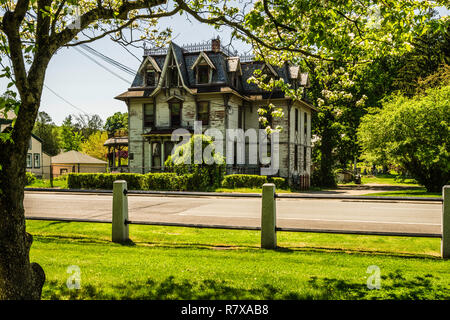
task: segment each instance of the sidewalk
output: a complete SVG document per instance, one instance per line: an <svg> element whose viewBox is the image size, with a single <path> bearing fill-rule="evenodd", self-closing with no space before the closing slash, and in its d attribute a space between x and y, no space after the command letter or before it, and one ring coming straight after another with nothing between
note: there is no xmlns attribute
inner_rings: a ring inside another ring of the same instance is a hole
<svg viewBox="0 0 450 320"><path fill-rule="evenodd" d="M311 191L301 192L302 194L309 195L319 194L332 195L360 195L390 191L414 190L420 188L420 187L404 185L398 185L376 184L365 184L363 185L338 185L337 189L324 190L318 191Z"/></svg>

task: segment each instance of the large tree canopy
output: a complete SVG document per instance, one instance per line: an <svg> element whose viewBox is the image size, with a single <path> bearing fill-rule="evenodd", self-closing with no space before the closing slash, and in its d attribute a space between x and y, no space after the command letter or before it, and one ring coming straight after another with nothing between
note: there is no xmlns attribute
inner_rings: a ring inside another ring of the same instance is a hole
<svg viewBox="0 0 450 320"><path fill-rule="evenodd" d="M426 187L427 191L434 192L440 192L442 187L450 181L450 84L442 87L427 89L424 94L420 94L411 98L396 95L383 104L383 108L378 110L374 113L366 115L363 119L358 132L364 154L374 163L382 163L386 161L398 165L407 170L418 182Z"/></svg>

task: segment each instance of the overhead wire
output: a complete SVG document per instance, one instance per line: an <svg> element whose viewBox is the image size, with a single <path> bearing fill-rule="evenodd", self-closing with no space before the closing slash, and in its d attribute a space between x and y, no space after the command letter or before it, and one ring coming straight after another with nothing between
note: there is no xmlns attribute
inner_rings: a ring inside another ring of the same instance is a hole
<svg viewBox="0 0 450 320"><path fill-rule="evenodd" d="M44 85L45 87L56 96L74 108L79 111L86 115L90 115L88 113L81 108L78 107L73 104L64 98L45 84Z"/></svg>
<svg viewBox="0 0 450 320"><path fill-rule="evenodd" d="M93 58L78 48L76 47L73 48L78 51L78 52L86 57L98 65L105 70L122 80L129 84L131 81L128 80L119 75L105 66L103 65Z"/></svg>

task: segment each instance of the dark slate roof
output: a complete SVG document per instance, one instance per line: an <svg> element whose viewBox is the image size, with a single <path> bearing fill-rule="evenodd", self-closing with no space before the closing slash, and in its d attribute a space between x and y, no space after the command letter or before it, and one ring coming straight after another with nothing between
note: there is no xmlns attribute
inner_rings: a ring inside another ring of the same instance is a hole
<svg viewBox="0 0 450 320"><path fill-rule="evenodd" d="M182 79L186 86L189 86L189 84L187 72L187 67L186 62L184 58L183 52L181 47L172 42L172 46L173 50L180 72Z"/></svg>
<svg viewBox="0 0 450 320"><path fill-rule="evenodd" d="M168 50L173 49L179 68L181 76L185 85L190 88L197 88L197 92L220 91L220 87L230 87L232 86L227 60L231 56L225 50L215 51L202 49L214 65L215 69L213 70L212 83L199 85L195 84L195 70L191 69L200 54L200 50L195 51L185 49L172 42L169 48L165 51L161 49L154 54L148 53L153 57L162 71ZM254 61L250 62L241 62L242 76L241 90L239 90L241 94L264 94L266 93L255 85L247 82L248 78L252 76L254 71L263 67L264 63L259 61ZM292 76L288 64L281 67L273 66L279 77L283 79L286 83L290 83ZM142 75L136 74L131 88L142 87L143 80Z"/></svg>

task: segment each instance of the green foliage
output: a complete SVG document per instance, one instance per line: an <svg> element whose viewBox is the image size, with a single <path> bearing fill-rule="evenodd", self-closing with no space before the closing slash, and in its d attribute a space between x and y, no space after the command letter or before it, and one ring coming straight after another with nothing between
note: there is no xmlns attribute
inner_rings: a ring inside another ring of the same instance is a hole
<svg viewBox="0 0 450 320"><path fill-rule="evenodd" d="M88 140L92 134L96 133L101 131L103 127L103 121L98 114L91 115L85 114L74 115L75 120L75 124L73 126L82 137L84 141Z"/></svg>
<svg viewBox="0 0 450 320"><path fill-rule="evenodd" d="M114 181L119 180L123 180L127 181L127 186L129 190L142 190L165 191L176 191L199 190L198 186L194 182L192 174L182 175L180 176L174 173L149 173L145 174L125 173L112 174L110 173L69 173L67 183L69 189L89 189L112 190Z"/></svg>
<svg viewBox="0 0 450 320"><path fill-rule="evenodd" d="M144 175L143 180L143 189L146 190L176 191L180 191L197 190L192 180L193 174L178 175L175 173L149 173Z"/></svg>
<svg viewBox="0 0 450 320"><path fill-rule="evenodd" d="M288 187L287 183L285 178L277 177L270 177L258 175L242 174L230 174L232 175L227 175L223 178L222 183L222 187L227 188L233 189L238 188L261 188L264 183L274 183L277 190L278 189L284 189Z"/></svg>
<svg viewBox="0 0 450 320"><path fill-rule="evenodd" d="M193 185L198 190L213 190L220 186L225 170L225 158L219 153L215 153L214 144L210 137L203 135L193 135L188 142L175 149L174 154L169 156L165 163L166 169L167 171L176 173L178 175L192 175L191 180ZM196 163L195 159L201 155L201 163ZM201 146L201 149L195 150L195 145ZM196 152L201 152L201 154L197 154L196 158Z"/></svg>
<svg viewBox="0 0 450 320"><path fill-rule="evenodd" d="M108 117L105 123L104 128L108 133L110 135L114 135L115 131L122 130L127 131L128 129L128 114L127 112L121 113L122 112L117 112L113 115L109 117Z"/></svg>
<svg viewBox="0 0 450 320"><path fill-rule="evenodd" d="M117 180L123 180L127 181L127 185L128 189L133 190L142 190L144 174L126 173L113 174L107 173L69 173L67 181L69 189L96 189L113 190L113 182Z"/></svg>
<svg viewBox="0 0 450 320"><path fill-rule="evenodd" d="M432 74L435 74L440 67L444 64L450 64L450 19L442 20L439 30L430 29L422 35L415 37L412 41L413 49L401 57L396 61L396 71L393 75L393 80L392 87L408 96L413 96L423 86L419 78L425 78Z"/></svg>
<svg viewBox="0 0 450 320"><path fill-rule="evenodd" d="M38 113L38 117L35 123L33 130L33 134L39 137L42 141L42 148L44 152L51 156L54 156L58 154L60 150L60 145L58 131L56 126L53 122L50 116L46 112L42 111Z"/></svg>
<svg viewBox="0 0 450 320"><path fill-rule="evenodd" d="M97 131L91 134L88 139L81 143L81 151L84 153L101 160L105 160L108 150L106 146L103 145L108 138L107 132Z"/></svg>
<svg viewBox="0 0 450 320"><path fill-rule="evenodd" d="M226 175L222 182L222 186L228 188L261 188L263 184L268 182L267 176L256 175L240 174L233 174L231 175Z"/></svg>
<svg viewBox="0 0 450 320"><path fill-rule="evenodd" d="M285 178L277 177L269 177L268 180L270 183L274 183L277 190L278 189L286 189L288 186L287 182Z"/></svg>
<svg viewBox="0 0 450 320"><path fill-rule="evenodd" d="M36 177L33 173L29 172L26 172L26 185L30 185L34 183L36 181Z"/></svg>
<svg viewBox="0 0 450 320"><path fill-rule="evenodd" d="M358 133L364 155L367 159L376 163L389 162L400 166L408 170L411 175L430 192L439 192L442 186L450 181L450 85L445 87L428 89L425 95L419 95L409 98L399 95L395 95L383 104L383 109L377 111L372 114L366 115L362 120Z"/></svg>
<svg viewBox="0 0 450 320"><path fill-rule="evenodd" d="M65 118L65 119L61 128L61 134L60 132L61 140L61 146L64 151L68 151L72 150L79 151L81 150L82 139L82 135L76 131L74 124L72 122L72 116L70 115Z"/></svg>

